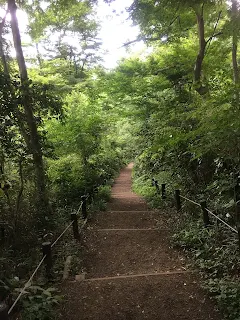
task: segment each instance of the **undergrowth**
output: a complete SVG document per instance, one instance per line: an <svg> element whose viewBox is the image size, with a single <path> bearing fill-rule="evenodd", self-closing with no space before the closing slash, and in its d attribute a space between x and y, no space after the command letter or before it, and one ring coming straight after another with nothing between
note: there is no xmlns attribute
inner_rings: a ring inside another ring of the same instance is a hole
<svg viewBox="0 0 240 320"><path fill-rule="evenodd" d="M211 297L217 301L218 307L225 319L232 320L240 320L240 253L237 235L220 223L218 223L214 220L211 220L212 224L208 228L204 227L200 210L196 206L192 205L186 204L180 213L176 213L175 208L173 214L171 214L174 231L172 242L173 246L177 247L184 251L190 258L194 267L200 271L202 278L202 287L207 290ZM168 184L173 186L171 190L167 190L167 200L162 200L160 195L156 193L156 189L152 186L150 177L146 175L144 176L138 176L134 173L134 191L145 197L151 207L167 209L171 211L175 201L173 197L175 186L170 177L164 172L157 176L160 185L164 182L168 182ZM226 216L222 217L226 220Z"/></svg>
<svg viewBox="0 0 240 320"><path fill-rule="evenodd" d="M209 291L211 297L215 298L218 303L218 307L227 320L240 320L240 281L239 277L240 267L240 255L237 236L223 226L218 224L214 224L208 228L205 228L201 219L194 219L189 215L185 214L185 218L188 216L175 232L176 232L173 237L173 244L178 247L182 248L192 259L194 265L200 270L203 277L203 287Z"/></svg>
<svg viewBox="0 0 240 320"><path fill-rule="evenodd" d="M62 279L64 263L68 255L72 257L70 276L76 275L79 271L82 259L82 254L81 247L73 237L71 227L63 237L52 250L53 266L52 274L53 276L50 282L45 278L45 269L44 264L38 271L33 280L25 289L21 298L11 313L10 319L32 320L52 320L56 318L56 308L63 298L60 294L57 288ZM55 226L55 230L42 236L37 234L32 234L32 241L26 242L27 246L25 250L18 251L14 246L10 246L9 242L5 243L0 246L1 257L0 260L1 264L0 269L0 300L6 302L10 307L15 300L34 269L42 258L41 247L41 243L47 241L53 242L57 237L70 222L70 213L77 210L78 205L76 204L72 207L58 208L57 219ZM104 211L110 198L112 180L109 180L105 185L99 186L92 198L88 200L87 212L89 217L97 211ZM80 218L79 227L83 221Z"/></svg>
<svg viewBox="0 0 240 320"><path fill-rule="evenodd" d="M167 203L171 205L172 205L172 199L169 199L168 195L173 192L174 188L175 185L173 184L171 180L171 176L166 172L162 172L157 175L154 175L154 179L157 180L160 188L162 183L166 183L166 191L167 199L163 201L160 194L153 183L152 178L147 175L143 175L137 176L137 172L133 171L133 185L132 187L133 191L140 195L144 197L148 203L149 206L153 208L160 208L167 205L165 204Z"/></svg>

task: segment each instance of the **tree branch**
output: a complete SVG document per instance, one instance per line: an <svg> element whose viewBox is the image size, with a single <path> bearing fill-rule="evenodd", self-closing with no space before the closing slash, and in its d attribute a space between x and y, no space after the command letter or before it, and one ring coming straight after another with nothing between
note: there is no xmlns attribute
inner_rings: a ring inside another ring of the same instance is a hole
<svg viewBox="0 0 240 320"><path fill-rule="evenodd" d="M209 43L210 46L210 42L212 41L212 39L218 36L223 34L223 33L221 30L220 32L213 34L206 42L207 45Z"/></svg>
<svg viewBox="0 0 240 320"><path fill-rule="evenodd" d="M2 36L3 29L6 21L7 14L9 13L9 9L7 9L6 11L5 9L5 14L3 18L2 19L1 23L0 24L0 36Z"/></svg>
<svg viewBox="0 0 240 320"><path fill-rule="evenodd" d="M161 37L153 38L142 37L138 37L137 39L124 43L120 48L127 46L140 41L154 41L161 40ZM180 5L179 5L175 12L174 17L170 22L168 28L167 26L167 31L165 32L166 34L169 30L169 29L177 19L180 23L180 15L176 15L179 10ZM180 26L181 28L181 25Z"/></svg>
<svg viewBox="0 0 240 320"><path fill-rule="evenodd" d="M204 14L204 10L205 2L203 2L201 10L202 10L201 14L202 18Z"/></svg>
<svg viewBox="0 0 240 320"><path fill-rule="evenodd" d="M140 41L153 41L162 40L159 38L152 38L142 37L138 37L137 39L129 41L123 44L120 48L127 46Z"/></svg>
<svg viewBox="0 0 240 320"><path fill-rule="evenodd" d="M172 25L176 20L180 19L180 15L177 16L170 22L169 27L172 26ZM179 9L177 9L176 14L178 10Z"/></svg>
<svg viewBox="0 0 240 320"><path fill-rule="evenodd" d="M213 33L211 37L208 37L210 38L206 41L206 45L208 45L208 47L206 49L206 54L211 44L212 39L217 36L223 34L223 32L220 32L216 33L216 30L218 26L222 13L222 10L221 10L218 15L218 17L214 27Z"/></svg>
<svg viewBox="0 0 240 320"><path fill-rule="evenodd" d="M152 41L150 42L157 41L161 41L161 38L167 35L165 34L162 35L158 37L153 38L143 37L138 37L137 39L133 40L130 41L125 43L120 47L118 48L121 48L132 44L140 41ZM182 31L182 32L186 32L187 31L191 29L189 28L187 28ZM167 36L167 40L171 39L171 37Z"/></svg>
<svg viewBox="0 0 240 320"><path fill-rule="evenodd" d="M2 19L1 23L0 24L0 56L2 60L4 71L4 72L7 76L9 74L8 70L8 66L6 57L4 51L3 39L2 35L4 26L6 21L7 13L8 15L9 10L5 10L5 15Z"/></svg>

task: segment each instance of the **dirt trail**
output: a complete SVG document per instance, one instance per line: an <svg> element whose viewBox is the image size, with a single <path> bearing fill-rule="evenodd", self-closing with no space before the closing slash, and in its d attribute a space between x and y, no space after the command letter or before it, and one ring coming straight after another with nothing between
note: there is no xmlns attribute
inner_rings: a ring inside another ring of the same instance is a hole
<svg viewBox="0 0 240 320"><path fill-rule="evenodd" d="M122 170L112 189L112 197L108 207L108 211L99 213L89 224L82 240L83 252L83 264L79 273L85 274L85 279L81 281L70 281L64 285L63 290L66 297L63 306L60 319L77 320L139 320L143 319L152 320L220 320L220 316L215 310L214 305L200 288L196 275L187 268L185 259L179 252L170 248L168 227L165 223L158 212L149 210L144 200L131 191L131 164Z"/></svg>

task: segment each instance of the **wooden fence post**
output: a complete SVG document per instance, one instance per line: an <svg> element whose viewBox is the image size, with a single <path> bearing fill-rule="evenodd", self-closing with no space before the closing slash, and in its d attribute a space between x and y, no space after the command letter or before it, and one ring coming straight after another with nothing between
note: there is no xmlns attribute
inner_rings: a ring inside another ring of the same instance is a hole
<svg viewBox="0 0 240 320"><path fill-rule="evenodd" d="M5 228L4 224L0 224L0 243L3 244L4 244L5 240Z"/></svg>
<svg viewBox="0 0 240 320"><path fill-rule="evenodd" d="M98 192L98 185L94 185L93 189L94 193L94 194Z"/></svg>
<svg viewBox="0 0 240 320"><path fill-rule="evenodd" d="M74 238L78 240L79 238L79 232L78 225L77 214L75 213L71 213L71 221L74 223L72 224L73 230Z"/></svg>
<svg viewBox="0 0 240 320"><path fill-rule="evenodd" d="M46 255L45 261L46 271L46 276L48 280L52 280L53 276L52 271L53 262L52 260L51 243L49 242L44 242L42 245L42 250L43 256Z"/></svg>
<svg viewBox="0 0 240 320"><path fill-rule="evenodd" d="M155 180L155 185L157 194L160 194L160 188L157 180Z"/></svg>
<svg viewBox="0 0 240 320"><path fill-rule="evenodd" d="M8 314L8 309L7 305L3 302L0 302L0 319L3 320L7 320L9 319Z"/></svg>
<svg viewBox="0 0 240 320"><path fill-rule="evenodd" d="M94 199L94 186L93 186L90 191L89 194L90 202L92 203Z"/></svg>
<svg viewBox="0 0 240 320"><path fill-rule="evenodd" d="M82 216L84 220L87 219L87 199L86 195L84 195L81 197L82 201Z"/></svg>
<svg viewBox="0 0 240 320"><path fill-rule="evenodd" d="M166 199L166 184L164 184L166 183L162 184L162 199Z"/></svg>
<svg viewBox="0 0 240 320"><path fill-rule="evenodd" d="M211 224L210 223L208 212L206 209L207 208L206 201L203 201L199 204L201 204L201 207L203 215L203 220L205 227L207 227Z"/></svg>
<svg viewBox="0 0 240 320"><path fill-rule="evenodd" d="M156 179L152 178L152 186L155 186L155 180Z"/></svg>
<svg viewBox="0 0 240 320"><path fill-rule="evenodd" d="M181 204L180 191L178 188L176 191L175 189L175 193L176 205L177 211L180 211L181 209Z"/></svg>

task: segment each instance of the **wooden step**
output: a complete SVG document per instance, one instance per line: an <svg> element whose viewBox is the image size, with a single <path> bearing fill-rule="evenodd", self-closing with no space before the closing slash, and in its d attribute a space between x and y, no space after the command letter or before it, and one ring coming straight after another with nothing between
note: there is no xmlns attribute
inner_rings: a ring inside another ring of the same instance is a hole
<svg viewBox="0 0 240 320"><path fill-rule="evenodd" d="M67 301L62 309L62 319L75 320L173 320L218 320L221 318L214 309L214 304L205 296L204 291L200 289L196 290L196 283L197 281L193 275L189 273L183 273L179 274L175 273L162 276L138 277L110 279L103 281L101 279L94 281L85 281L73 283L68 283L65 288L68 293Z"/></svg>

